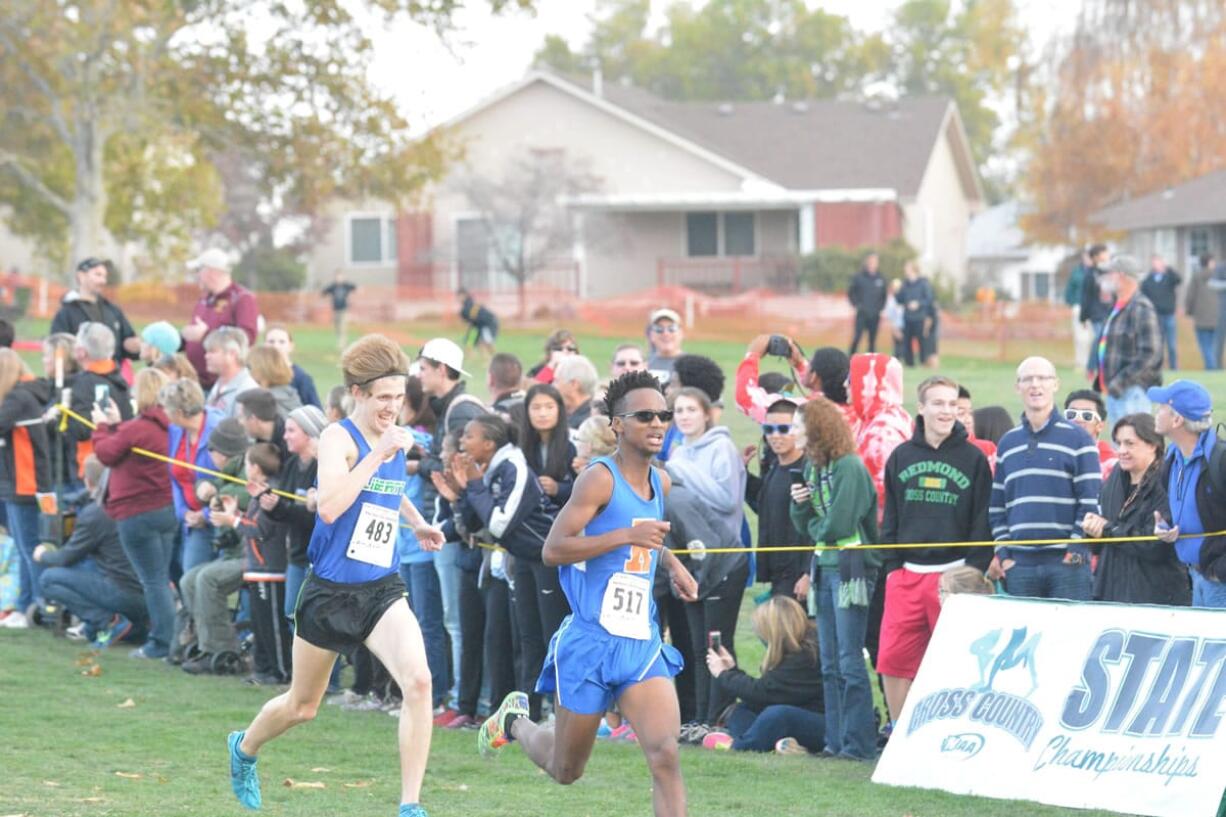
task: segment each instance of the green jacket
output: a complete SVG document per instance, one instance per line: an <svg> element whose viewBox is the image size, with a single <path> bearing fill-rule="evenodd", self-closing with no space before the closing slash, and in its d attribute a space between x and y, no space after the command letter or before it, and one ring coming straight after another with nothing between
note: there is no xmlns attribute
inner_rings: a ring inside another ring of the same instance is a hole
<svg viewBox="0 0 1226 817"><path fill-rule="evenodd" d="M793 523L799 531L807 533L814 545L858 544L875 544L879 537L877 521L877 493L871 477L857 454L849 454L818 470L812 463L806 464L805 479L813 494L809 502L803 504L791 503L790 512ZM838 567L838 550L817 552L818 565L824 567ZM876 569L882 562L879 551L865 548L862 552L867 567Z"/></svg>

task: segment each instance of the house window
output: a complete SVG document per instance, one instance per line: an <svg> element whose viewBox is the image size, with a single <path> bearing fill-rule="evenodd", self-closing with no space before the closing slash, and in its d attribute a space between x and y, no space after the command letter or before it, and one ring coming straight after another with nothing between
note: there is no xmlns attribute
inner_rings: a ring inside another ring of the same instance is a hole
<svg viewBox="0 0 1226 817"><path fill-rule="evenodd" d="M754 212L732 212L723 214L724 230L723 229L724 249L723 255L730 256L754 256L755 249Z"/></svg>
<svg viewBox="0 0 1226 817"><path fill-rule="evenodd" d="M686 213L687 229L687 256L694 257L715 256L719 255L718 218L719 214L712 212Z"/></svg>
<svg viewBox="0 0 1226 817"><path fill-rule="evenodd" d="M394 217L382 215L354 215L349 217L349 263L355 265L395 264L397 260L397 249Z"/></svg>
<svg viewBox="0 0 1226 817"><path fill-rule="evenodd" d="M1025 300L1039 300L1046 301L1051 299L1052 289L1052 272L1032 272L1021 272L1021 297Z"/></svg>
<svg viewBox="0 0 1226 817"><path fill-rule="evenodd" d="M1190 229L1188 234L1189 250L1189 255L1196 259L1210 252L1210 234L1208 229L1203 227Z"/></svg>
<svg viewBox="0 0 1226 817"><path fill-rule="evenodd" d="M686 214L687 242L687 256L692 257L733 256L752 256L756 254L755 214L751 212L691 212Z"/></svg>

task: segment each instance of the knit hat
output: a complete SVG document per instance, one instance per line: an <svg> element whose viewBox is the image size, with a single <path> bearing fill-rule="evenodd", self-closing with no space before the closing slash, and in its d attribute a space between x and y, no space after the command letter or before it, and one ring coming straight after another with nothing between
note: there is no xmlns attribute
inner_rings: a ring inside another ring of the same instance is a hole
<svg viewBox="0 0 1226 817"><path fill-rule="evenodd" d="M320 409L312 405L305 405L294 410L288 415L288 419L292 420L308 435L313 438L318 438L327 423L327 419Z"/></svg>
<svg viewBox="0 0 1226 817"><path fill-rule="evenodd" d="M227 418L214 427L207 441L207 449L228 457L239 456L245 452L249 444L248 438L244 428L240 421L234 418Z"/></svg>
<svg viewBox="0 0 1226 817"><path fill-rule="evenodd" d="M145 327L141 334L141 340L155 348L162 355L173 355L178 351L181 345L180 335L176 328L167 321L157 321Z"/></svg>

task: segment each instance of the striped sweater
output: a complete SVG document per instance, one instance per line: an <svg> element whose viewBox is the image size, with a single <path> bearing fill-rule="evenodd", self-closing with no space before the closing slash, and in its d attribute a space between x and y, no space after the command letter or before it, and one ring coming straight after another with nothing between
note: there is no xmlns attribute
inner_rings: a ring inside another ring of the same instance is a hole
<svg viewBox="0 0 1226 817"><path fill-rule="evenodd" d="M1055 410L1043 426L1034 430L1024 416L1021 425L1004 434L999 443L989 514L993 538L1002 544L997 546L997 554L1001 559L1016 558L1020 548L1008 548L1007 541L1014 540L1081 538L1080 521L1087 512L1097 512L1101 481L1098 449L1085 430L1061 418ZM1038 546L1045 550L1065 550L1064 544Z"/></svg>

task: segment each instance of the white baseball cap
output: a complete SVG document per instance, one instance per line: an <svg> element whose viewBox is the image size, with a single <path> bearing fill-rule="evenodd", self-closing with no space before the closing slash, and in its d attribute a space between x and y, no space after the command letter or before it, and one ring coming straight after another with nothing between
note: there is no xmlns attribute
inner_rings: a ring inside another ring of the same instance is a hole
<svg viewBox="0 0 1226 817"><path fill-rule="evenodd" d="M649 324L653 324L660 320L668 319L679 326L682 324L681 316L675 311L669 308L660 308L653 311L650 315L649 320Z"/></svg>
<svg viewBox="0 0 1226 817"><path fill-rule="evenodd" d="M465 377L473 376L462 368L464 355L462 349L452 340L445 338L433 338L422 347L419 357L430 360L436 363L445 365L458 372Z"/></svg>
<svg viewBox="0 0 1226 817"><path fill-rule="evenodd" d="M222 271L229 272L231 268L231 263L226 253L222 250L218 248L210 248L205 250L197 257L187 263L188 268L194 270L205 268L217 269Z"/></svg>

